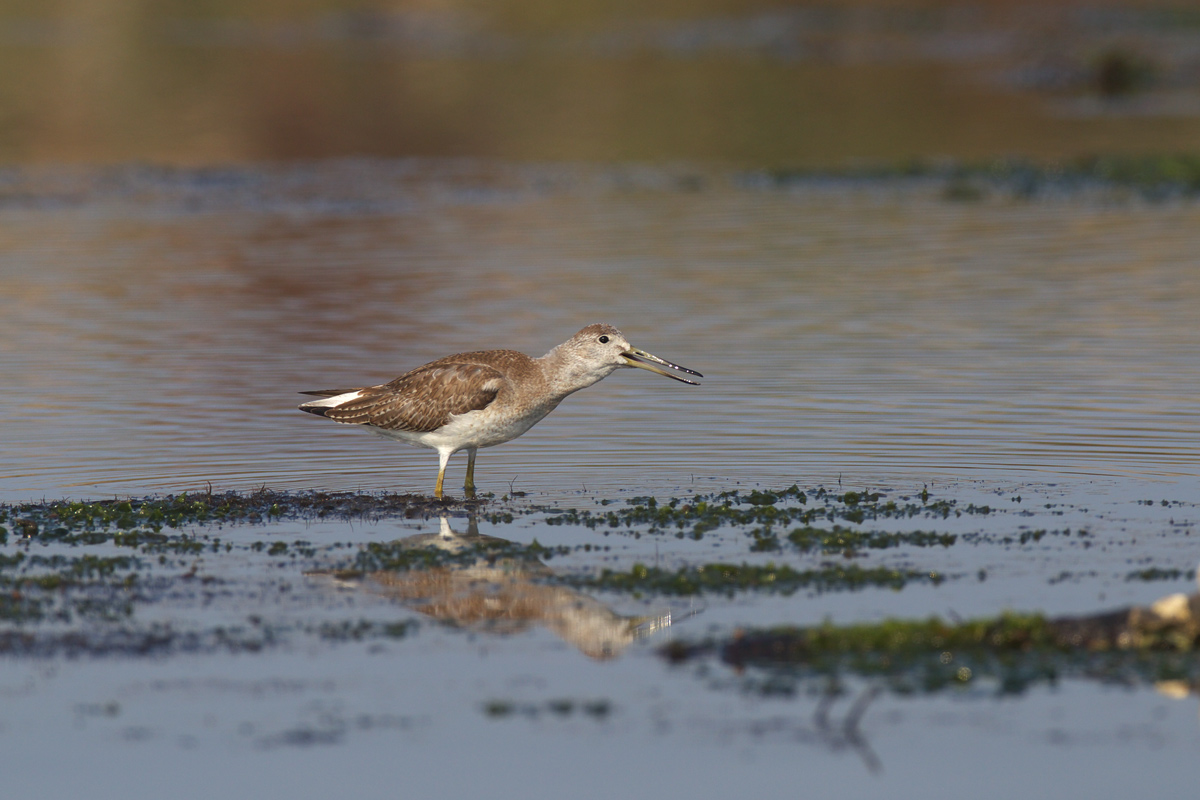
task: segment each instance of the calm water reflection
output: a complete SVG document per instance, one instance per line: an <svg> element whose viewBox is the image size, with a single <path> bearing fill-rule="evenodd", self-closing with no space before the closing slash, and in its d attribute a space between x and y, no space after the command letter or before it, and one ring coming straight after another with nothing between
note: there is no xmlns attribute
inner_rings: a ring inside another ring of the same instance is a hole
<svg viewBox="0 0 1200 800"><path fill-rule="evenodd" d="M447 555L475 551L481 554L468 563L420 566L419 559L403 569L371 571L367 573L311 572L308 576L340 588L362 588L398 602L446 625L488 635L513 635L541 625L591 658L606 659L617 657L636 641L658 633L672 624L672 612L665 609L649 616L623 616L599 600L564 586L545 583L555 573L540 560L524 554L516 558L501 552L512 541L479 533L476 519L452 521L443 515L438 532L415 534L384 546L401 551L433 550ZM489 555L486 548L501 548Z"/></svg>
<svg viewBox="0 0 1200 800"><path fill-rule="evenodd" d="M807 184L765 189L741 174L664 169L506 166L485 162L351 161L292 168L167 171L141 169L10 171L0 220L0 350L8 383L0 498L116 494L216 487L428 490L437 467L433 454L318 423L295 410L300 388L382 382L434 357L466 349L508 347L539 355L589 321L612 321L637 344L712 376L699 390L624 372L574 397L522 439L480 454L480 491L610 492L761 481L924 481L941 477L1000 476L1015 480L1101 475L1174 479L1195 476L1200 460L1197 420L1200 208L1085 193L1026 202L950 203L922 183ZM452 462L448 485L461 486L461 455Z"/></svg>

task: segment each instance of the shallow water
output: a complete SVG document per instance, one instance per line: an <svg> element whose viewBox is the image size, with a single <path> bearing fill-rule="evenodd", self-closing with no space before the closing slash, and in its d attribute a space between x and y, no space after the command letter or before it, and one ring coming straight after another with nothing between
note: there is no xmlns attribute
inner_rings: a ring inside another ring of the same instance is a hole
<svg viewBox="0 0 1200 800"><path fill-rule="evenodd" d="M572 398L524 438L480 455L482 491L523 490L556 497L587 488L606 492L781 481L920 484L951 477L1023 481L1125 477L1170 482L1194 480L1200 460L1197 420L1200 279L1193 267L1200 244L1200 207L1084 194L1025 202L950 203L922 182L820 183L765 189L741 174L639 169L519 168L476 163L344 162L309 167L188 172L137 170L17 173L3 220L5 289L0 327L9 384L0 496L8 500L63 495L98 497L207 486L428 491L436 466L434 456L295 412L299 390L374 384L449 352L502 346L539 355L592 320L616 323L636 345L709 375L701 389L625 371Z"/></svg>
<svg viewBox="0 0 1200 800"><path fill-rule="evenodd" d="M1147 788L1182 792L1195 776L1196 705L1119 689L1074 686L1037 692L1020 702L943 697L921 702L884 697L869 710L869 738L853 745L843 740L840 725L849 700L833 706L828 730L819 725L816 698L741 703L688 680L663 680L657 665L638 657L601 665L580 660L574 653L542 649L535 663L501 644L446 656L430 641L418 654L334 652L316 662L306 654L244 658L234 664L202 657L182 671L151 662L64 662L51 672L24 665L10 679L6 701L10 723L25 735L47 726L27 723L46 713L38 704L49 687L90 682L78 703L56 712L74 723L17 745L21 755L41 749L73 752L72 767L38 783L18 777L10 788L27 798L79 793L123 769L138 776L133 796L209 797L213 791L252 792L263 797L314 797L355 787L367 797L385 797L403 785L405 794L449 798L471 793L484 781L496 796L610 797L613 786L637 795L680 794L700 798L726 797L751 787L804 787L813 793L947 798L959 796L966 784L977 797L1002 798L1016 791L1037 795L1069 775L1072 789L1112 798ZM544 697L593 698L598 684L621 687L623 703L606 719L545 711ZM540 716L491 719L472 704L446 702L462 695L525 699L543 707ZM465 681L463 660L473 664Z"/></svg>
<svg viewBox="0 0 1200 800"><path fill-rule="evenodd" d="M1000 700L986 686L919 698L885 693L852 714L871 681L852 681L832 706L815 683L781 695L752 689L754 677L715 660L674 668L656 655L657 645L758 626L1027 611L1081 615L1194 589L1200 439L1197 435L1200 205L1150 202L1104 187L951 203L936 180L770 182L753 173L684 167L515 166L486 162L408 160L197 170L49 168L8 171L0 224L0 352L7 377L0 501L256 488L430 492L435 456L298 413L299 390L378 383L447 352L503 346L540 354L593 320L616 323L636 345L706 374L700 388L624 371L576 395L520 440L480 453L476 478L482 493L526 492L518 503L594 509L609 501L751 487L868 488L993 506L993 513L887 523L960 535L953 548L902 547L858 556L864 563L943 576L893 589L666 598L584 590L553 605L586 608L594 619L672 614L674 626L600 650L551 617L498 634L414 601L402 585L338 583L320 575L355 547L439 531L439 520L291 521L193 528L234 548L148 566L131 623L294 631L264 650L12 656L0 660L0 765L20 797L66 796L98 783L134 796L210 796L215 791L296 797L339 792L459 797L485 778L499 796L610 796L614 789L705 798L803 784L820 792L924 797L1033 795L1069 777L1079 793L1125 795L1151 784L1176 793L1195 784L1196 700L1169 684L1116 686L1077 675ZM747 529L723 529L698 539L547 523L540 514L480 525L483 535L578 549L546 566L566 574L723 561L818 566L826 555L753 552ZM295 627L349 619L414 623L403 638L331 642ZM313 543L314 557L269 558L251 543ZM80 548L24 544L14 532L2 551L73 555ZM1130 579L1147 568L1181 571L1167 580ZM447 484L457 488L465 464L457 457ZM66 748L76 769L56 769Z"/></svg>

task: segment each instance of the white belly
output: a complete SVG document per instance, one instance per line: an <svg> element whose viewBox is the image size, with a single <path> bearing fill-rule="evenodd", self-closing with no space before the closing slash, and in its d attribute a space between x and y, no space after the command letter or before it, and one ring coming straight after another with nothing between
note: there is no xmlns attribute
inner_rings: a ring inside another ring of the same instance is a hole
<svg viewBox="0 0 1200 800"><path fill-rule="evenodd" d="M454 452L462 449L491 447L514 439L525 433L557 406L557 402L549 407L540 407L520 415L499 413L490 408L453 416L447 424L435 431L417 432L381 429L371 425L363 426L375 433L413 445Z"/></svg>

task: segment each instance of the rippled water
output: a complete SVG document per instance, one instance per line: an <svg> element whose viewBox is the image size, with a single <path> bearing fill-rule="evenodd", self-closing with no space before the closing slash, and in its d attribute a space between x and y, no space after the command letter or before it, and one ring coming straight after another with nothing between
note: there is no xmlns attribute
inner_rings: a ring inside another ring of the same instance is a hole
<svg viewBox="0 0 1200 800"><path fill-rule="evenodd" d="M625 370L573 397L525 437L479 456L481 491L525 490L553 497L579 492L787 481L915 484L949 478L1045 481L1100 476L1189 481L1200 468L1198 344L1200 209L1193 204L1150 204L1098 190L1018 201L949 202L933 183L804 181L780 188L743 173L685 169L506 166L487 162L345 161L312 166L185 171L143 169L9 171L0 208L0 350L7 382L0 497L105 496L215 486L430 491L436 467L435 456L297 413L299 390L376 383L450 352L503 346L539 355L590 321L612 321L638 346L706 373L699 389ZM447 485L461 485L460 455Z"/></svg>

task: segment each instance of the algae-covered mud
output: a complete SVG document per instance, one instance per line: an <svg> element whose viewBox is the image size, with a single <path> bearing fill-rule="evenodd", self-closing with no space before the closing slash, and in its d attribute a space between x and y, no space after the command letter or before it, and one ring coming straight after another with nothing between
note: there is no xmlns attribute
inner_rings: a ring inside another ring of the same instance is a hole
<svg viewBox="0 0 1200 800"><path fill-rule="evenodd" d="M591 752L624 759L647 747L677 760L649 780L683 784L694 796L717 796L738 781L785 781L822 763L820 786L892 787L931 757L911 749L916 738L988 775L997 750L1055 771L1089 760L1172 756L1158 767L1174 787L1190 775L1200 638L1189 545L1195 534L1196 505L1176 498L1101 499L1082 507L1048 487L990 488L978 485L847 488L794 485L555 503L509 496L439 501L416 494L209 491L96 501L63 500L0 506L0 648L6 757L50 766L43 740L77 748L90 772L112 782L112 768L155 753L139 770L152 790L195 768L197 755L230 764L220 787L244 786L256 770L280 768L267 795L332 786L320 772L336 763L364 770L385 752L421 796L442 796L468 787L468 776L446 776L431 753L455 742L497 775L528 746L540 754ZM602 762L584 756L575 772L539 777L534 794L574 786L580 772L598 780ZM83 778L55 777L54 792L82 787ZM726 756L731 749L755 759L751 770Z"/></svg>
<svg viewBox="0 0 1200 800"><path fill-rule="evenodd" d="M231 764L216 785L239 786L264 764L283 765L304 779L277 777L275 794L327 785L313 765L366 766L391 749L391 764L427 797L453 793L468 783L431 766L430 753L455 742L500 775L518 742L544 756L578 748L604 756L538 785L565 788L606 761L649 747L689 766L656 772L699 797L717 796L733 780L798 780L796 772L822 764L820 786L892 786L935 757L911 746L916 737L954 755L971 775L990 774L996 747L1052 771L1092 760L1155 757L1165 783L1180 786L1191 774L1200 638L1190 549L1198 517L1195 503L1170 498L1101 499L1082 507L1044 486L1005 490L975 485L852 488L794 485L562 504L502 495L463 502L397 494L213 490L112 500L23 503L0 506L0 653L6 709L1 736L8 754L49 766L48 736L79 749L92 777L153 753L146 786L161 786L200 755ZM753 754L753 778L727 752ZM1112 774L1104 767L1083 782L1098 789ZM56 791L82 785L84 778L52 779Z"/></svg>
<svg viewBox="0 0 1200 800"><path fill-rule="evenodd" d="M1094 547L1108 556L1109 571L1052 574L1045 584L1073 581L1180 584L1191 580L1192 572L1138 556L1137 538L1114 538L1059 522L1081 510L1047 502L1040 511L1025 510L1023 495L995 508L921 492L839 491L793 486L780 490L730 491L666 499L636 497L617 505L604 500L593 509L563 508L510 499L436 500L422 496L351 493L213 492L97 502L67 501L0 506L3 649L13 655L187 652L199 650L259 650L309 637L325 640L401 637L423 618L496 635L542 623L589 654L608 656L672 623L672 605L688 597L692 615L714 603L748 597L792 597L987 582L989 571L958 569L964 549L998 576L1029 555L1068 562ZM735 662L770 653L786 657L880 653L887 664L890 641L904 650L963 644L974 650L1060 652L1124 649L1189 652L1195 643L1191 623L1157 625L1097 623L1094 628L1036 615L947 624L934 620L911 627L841 629L832 627L738 635L720 648ZM420 612L394 623L325 614L301 624L288 619L287 606L321 602L331 589L333 595L366 593ZM1193 514L1194 504L1138 501L1124 511L1132 520L1169 513L1171 527L1190 537L1194 522L1175 522L1175 514ZM156 611L183 598L199 599L203 613L164 620ZM604 600L619 604L667 604L657 613L621 616ZM681 640L666 651L685 657L718 647ZM203 624L213 608L228 607L218 625ZM387 530L438 528L389 539ZM313 532L297 536L294 525Z"/></svg>

